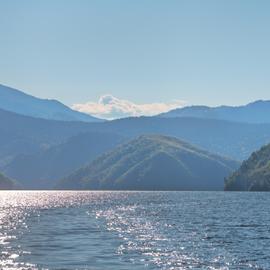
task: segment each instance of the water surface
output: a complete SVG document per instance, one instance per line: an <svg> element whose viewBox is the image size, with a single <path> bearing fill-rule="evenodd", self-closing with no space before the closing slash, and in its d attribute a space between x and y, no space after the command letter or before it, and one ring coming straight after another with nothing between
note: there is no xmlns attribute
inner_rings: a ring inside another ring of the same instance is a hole
<svg viewBox="0 0 270 270"><path fill-rule="evenodd" d="M113 270L134 269L270 269L270 198L268 193L235 193L213 192L104 192L18 191L1 191L0 196L0 269L14 270L19 269L108 269Z"/></svg>

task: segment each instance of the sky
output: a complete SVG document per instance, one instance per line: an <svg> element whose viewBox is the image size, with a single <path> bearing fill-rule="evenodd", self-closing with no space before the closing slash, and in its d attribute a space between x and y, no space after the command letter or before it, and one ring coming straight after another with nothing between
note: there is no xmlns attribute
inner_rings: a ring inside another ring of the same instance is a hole
<svg viewBox="0 0 270 270"><path fill-rule="evenodd" d="M105 114L109 118L112 110L130 114L150 114L184 105L199 104L214 106L223 104L232 105L244 104L259 99L270 99L270 1L266 0L146 0L24 0L0 0L0 83L13 87L42 98L54 98L79 110L101 115Z"/></svg>

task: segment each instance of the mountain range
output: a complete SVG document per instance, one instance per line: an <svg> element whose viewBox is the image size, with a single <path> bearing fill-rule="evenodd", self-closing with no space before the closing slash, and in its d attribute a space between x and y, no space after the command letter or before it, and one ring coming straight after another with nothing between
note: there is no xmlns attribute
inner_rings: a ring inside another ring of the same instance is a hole
<svg viewBox="0 0 270 270"><path fill-rule="evenodd" d="M154 135L144 135L127 143L120 145L113 150L102 155L93 161L87 166L80 169L61 181L57 188L66 189L89 189L130 190L222 190L224 185L224 178L240 165L232 160L204 151L178 139L166 136Z"/></svg>
<svg viewBox="0 0 270 270"><path fill-rule="evenodd" d="M224 106L215 108L203 107L210 111L219 111L226 108L226 113L214 115L187 113L195 110L195 106L179 109L180 115L172 115L173 111L155 117L133 117L109 121L94 120L86 114L87 120L80 118L83 114L67 109L73 116L58 120L50 106L43 105L54 101L37 99L12 88L0 86L0 170L9 178L14 179L25 188L31 189L52 188L59 179L68 179L73 172L89 166L96 160L101 161L101 157L107 160L108 153L114 153L117 161L120 157L123 161L129 158L128 153L119 151L124 143L138 146L138 153L134 150L130 155L135 158L140 151L140 144L135 143L140 138L152 143L158 149L160 140L164 143L164 148L168 147L168 141L181 140L174 144L175 148L186 143L195 148L197 153L203 150L212 155L225 157L229 160L235 160L242 161L246 159L255 151L270 142L270 124L267 120L267 115L255 111L267 112L269 105L268 101L260 101L239 107ZM160 160L164 160L165 166L174 166L179 161L177 157L171 157L165 150L165 155L162 151L150 162L158 170L156 164L160 164ZM197 172L199 168L193 167L192 171ZM58 109L67 108L62 104ZM78 121L74 121L74 116L79 117ZM238 117L246 111L247 115ZM150 136L162 136L158 139ZM212 182L208 189L213 189ZM206 187L198 186L201 190ZM145 163L148 168L150 163ZM111 169L114 164L110 164Z"/></svg>
<svg viewBox="0 0 270 270"><path fill-rule="evenodd" d="M270 111L270 101L259 100L242 106L221 106L217 107L199 106L190 106L182 108L175 109L168 112L160 114L159 117L171 118L174 117L193 117L207 119L215 119L233 121L251 123L270 123L270 117L269 119Z"/></svg>
<svg viewBox="0 0 270 270"><path fill-rule="evenodd" d="M191 118L170 118L170 119L151 117L147 117L129 118L99 123L71 122L47 120L24 116L9 112L0 110L0 169L12 159L19 154L30 154L45 150L55 145L63 143L71 137L86 132L101 132L118 134L124 137L131 139L143 134L158 134L176 137L205 149L211 152L239 160L245 159L254 151L270 141L270 124L256 124L238 123L219 120Z"/></svg>
<svg viewBox="0 0 270 270"><path fill-rule="evenodd" d="M0 108L4 110L9 111L28 116L53 120L72 121L97 122L102 121L99 119L91 116L71 109L60 102L56 100L41 99L27 94L21 91L0 84Z"/></svg>

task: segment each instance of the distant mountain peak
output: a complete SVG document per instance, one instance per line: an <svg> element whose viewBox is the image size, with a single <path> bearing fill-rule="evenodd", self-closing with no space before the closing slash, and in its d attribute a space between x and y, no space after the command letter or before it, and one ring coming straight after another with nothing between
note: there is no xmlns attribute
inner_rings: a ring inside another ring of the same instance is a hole
<svg viewBox="0 0 270 270"><path fill-rule="evenodd" d="M95 122L103 121L102 120L81 112L75 111L63 104L57 100L53 99L43 99L35 97L13 88L0 84L0 109L17 113L22 115L52 120L72 121Z"/></svg>

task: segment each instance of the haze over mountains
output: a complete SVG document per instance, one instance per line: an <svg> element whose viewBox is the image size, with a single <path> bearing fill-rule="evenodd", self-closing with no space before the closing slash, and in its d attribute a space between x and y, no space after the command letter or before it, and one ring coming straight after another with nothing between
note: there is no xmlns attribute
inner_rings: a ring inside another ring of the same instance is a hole
<svg viewBox="0 0 270 270"><path fill-rule="evenodd" d="M121 145L110 152L106 153L95 160L85 167L77 171L60 182L59 187L65 189L100 189L133 190L222 190L224 185L224 177L237 168L239 164L235 161L211 154L175 138L157 135L144 135L127 143Z"/></svg>
<svg viewBox="0 0 270 270"><path fill-rule="evenodd" d="M90 132L88 133L82 133L72 137L62 143L54 145L50 147L31 154L21 154L17 156L9 163L4 168L4 172L11 177L15 179L19 179L21 184L26 188L38 188L49 189L54 187L56 181L78 169L82 166L87 164L104 152L112 149L119 144L124 141L124 137L120 135L111 133Z"/></svg>
<svg viewBox="0 0 270 270"><path fill-rule="evenodd" d="M175 118L169 119L150 117L129 118L101 123L91 123L55 121L28 117L0 110L0 119L1 123L0 130L0 165L4 159L12 158L19 154L30 154L64 142L69 138L78 134L88 132L97 132L114 133L119 134L127 138L134 138L142 134L160 134L177 137L212 152L227 156L236 159L241 160L246 158L254 151L270 141L270 124L256 124L236 123L218 120L190 118Z"/></svg>
<svg viewBox="0 0 270 270"><path fill-rule="evenodd" d="M28 116L54 120L73 121L96 122L101 120L84 113L78 112L73 110L56 100L50 100L40 99L33 96L27 94L23 92L0 84L0 107L1 109L17 113Z"/></svg>
<svg viewBox="0 0 270 270"><path fill-rule="evenodd" d="M208 153L207 156L215 156L215 162L219 163L219 156L225 156L229 160L236 160L241 161L248 158L251 153L270 142L270 123L268 123L266 113L269 109L269 102L261 101L240 107L225 107L226 114L223 107L206 109L207 113L201 113L201 108L188 107L179 110L178 116L168 112L167 116L163 115L152 117L133 117L110 121L91 121L91 116L85 120L85 116L68 109L68 114L60 121L51 106L47 106L51 101L37 99L8 87L0 87L0 171L10 178L14 179L25 188L32 189L53 188L59 180L64 178L83 167L93 168L86 174L92 177L94 173L100 176L100 171L105 169L102 164L94 170L92 164L98 160L107 160L109 151L113 152L117 165L121 159L126 165L122 168L136 176L136 172L130 169L124 161L141 155L141 144L135 143L139 136L154 145L153 149L149 149L149 154L154 148L158 149L162 140L164 150L157 155L153 154L153 160L142 159L146 162L143 167L156 169L151 171L152 176L157 171L162 159L167 166L180 173L179 163L184 162L176 156L169 155L172 141L178 139L182 142L174 143L174 149L182 153L184 142L194 149L191 160L199 155L202 150ZM217 185L213 182L204 180L209 186L197 186L198 189L220 189L220 176L225 174L221 167L217 166L221 172L217 178ZM187 165L193 175L201 175L200 166ZM119 151L122 143L129 145L132 152ZM113 177L112 186L121 188L121 185L114 184L118 181ZM161 137L155 139L147 136L155 134ZM142 183L148 183L144 173ZM79 189L83 186L80 181L76 182ZM60 102L59 109L63 112L63 106ZM191 189L196 189L195 185L189 185ZM212 110L220 112L212 114ZM74 117L78 117L78 121L74 121ZM163 185L159 182L158 189ZM113 163L107 166L113 168ZM144 188L151 188L145 184ZM108 177L103 179L109 180L110 173ZM198 111L194 115L194 109ZM9 101L6 104L3 100Z"/></svg>

